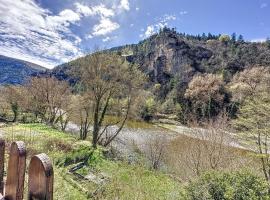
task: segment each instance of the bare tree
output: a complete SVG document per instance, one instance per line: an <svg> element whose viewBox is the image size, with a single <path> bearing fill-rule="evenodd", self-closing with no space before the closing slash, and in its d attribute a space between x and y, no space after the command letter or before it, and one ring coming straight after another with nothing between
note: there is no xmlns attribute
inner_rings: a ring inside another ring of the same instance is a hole
<svg viewBox="0 0 270 200"><path fill-rule="evenodd" d="M149 137L146 141L144 149L145 152L144 153L149 161L150 161L150 165L151 169L158 170L161 166L161 165L165 160L166 153L167 149L168 142L166 138L166 136L162 136L161 135L157 136L151 136L151 138Z"/></svg>
<svg viewBox="0 0 270 200"><path fill-rule="evenodd" d="M85 140L87 138L89 131L90 133L91 126L93 122L92 117L93 110L91 102L91 99L88 99L88 98L87 94L80 94L82 95L77 95L74 97L73 104L73 108L71 116L71 119L74 123L79 124L80 130L80 138L81 140Z"/></svg>
<svg viewBox="0 0 270 200"><path fill-rule="evenodd" d="M77 65L78 67L74 73L80 79L83 90L88 100L83 102L86 104L83 108L87 108L87 113L85 109L85 118L89 113L89 109L92 108L93 112L91 116L93 126L92 137L93 146L95 149L106 130L113 125L117 125L118 129L102 144L105 146L109 145L120 132L122 129L128 117L130 108L132 102L134 91L141 85L144 75L140 72L136 66L128 64L123 58L113 53L96 52L86 57L77 60L70 65ZM112 115L117 115L118 120L113 123L104 123L105 116L109 114ZM113 108L119 108L117 113L113 112ZM117 103L121 103L121 105L116 106Z"/></svg>
<svg viewBox="0 0 270 200"><path fill-rule="evenodd" d="M40 116L42 120L49 124L53 126L60 120L67 111L64 110L67 106L70 100L70 91L68 83L64 81L60 81L53 77L33 77L29 82L26 87L29 93L29 103L28 107L30 111L34 113L36 116Z"/></svg>
<svg viewBox="0 0 270 200"><path fill-rule="evenodd" d="M175 170L180 171L185 178L194 176L195 175L199 175L205 171L210 170L214 170L225 169L231 167L234 163L234 159L236 162L236 156L235 149L230 145L234 145L233 140L227 131L228 122L228 118L222 114L214 120L210 120L202 127L204 128L198 127L195 122L192 129L187 129L186 131L189 136L181 136L173 140L168 147L168 155L166 158L168 162L172 165Z"/></svg>

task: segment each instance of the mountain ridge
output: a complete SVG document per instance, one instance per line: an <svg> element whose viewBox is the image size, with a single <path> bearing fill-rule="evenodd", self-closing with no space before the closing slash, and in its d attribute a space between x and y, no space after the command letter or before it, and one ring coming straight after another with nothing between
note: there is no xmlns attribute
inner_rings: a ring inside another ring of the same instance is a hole
<svg viewBox="0 0 270 200"><path fill-rule="evenodd" d="M112 48L103 52L114 52L125 57L128 62L137 64L141 70L147 74L150 78L150 83L155 84L161 84L160 97L165 98L172 88L172 85L176 78L177 86L184 91L188 84L196 74L208 73L221 75L225 82L230 82L235 73L239 72L247 68L257 66L270 66L270 42L260 43L245 42L241 34L237 40L235 35L231 37L227 35L218 35L206 34L194 36L183 33L178 33L173 29L165 28L158 33L153 35L137 44L126 45ZM52 70L53 74L60 79L70 79L68 72L71 65L75 66L77 59L57 67Z"/></svg>
<svg viewBox="0 0 270 200"><path fill-rule="evenodd" d="M26 61L14 58L1 55L0 56L0 85L18 84L22 84L31 76L43 72L47 71L47 69L39 65Z"/></svg>

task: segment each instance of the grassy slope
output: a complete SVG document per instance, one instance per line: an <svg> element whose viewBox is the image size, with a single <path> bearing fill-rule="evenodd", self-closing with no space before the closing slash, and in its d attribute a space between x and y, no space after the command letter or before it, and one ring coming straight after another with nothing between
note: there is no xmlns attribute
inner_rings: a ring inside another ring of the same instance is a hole
<svg viewBox="0 0 270 200"><path fill-rule="evenodd" d="M54 195L55 199L66 199L64 200L74 199L78 200L89 199L95 192L95 199L180 199L180 186L178 182L176 182L161 172L154 172L150 171L143 166L137 165L130 165L123 161L115 161L109 160L101 156L97 159L96 159L94 164L81 170L81 174L86 174L90 171L97 175L100 174L105 174L109 177L109 181L102 185L79 179L67 173L67 168L55 164L61 162L76 149L86 148L90 146L90 142L86 141L79 141L75 138L69 135L40 124L20 124L15 126L3 129L7 142L21 140L26 143L28 152L28 160L32 155L43 152L48 154L53 161L55 173L55 180Z"/></svg>

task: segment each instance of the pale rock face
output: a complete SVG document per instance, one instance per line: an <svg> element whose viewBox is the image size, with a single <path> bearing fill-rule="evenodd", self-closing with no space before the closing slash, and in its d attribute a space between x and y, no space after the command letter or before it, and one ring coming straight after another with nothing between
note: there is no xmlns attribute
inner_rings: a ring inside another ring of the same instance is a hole
<svg viewBox="0 0 270 200"><path fill-rule="evenodd" d="M205 59L209 59L212 55L212 52L208 49L197 46L192 46L188 44L183 40L169 33L161 37L157 37L150 41L150 44L148 44L148 52L144 55L136 55L136 53L129 58L137 63L139 63L143 71L150 75L152 81L162 84L166 82L177 73L191 73L198 70L201 64L200 62Z"/></svg>

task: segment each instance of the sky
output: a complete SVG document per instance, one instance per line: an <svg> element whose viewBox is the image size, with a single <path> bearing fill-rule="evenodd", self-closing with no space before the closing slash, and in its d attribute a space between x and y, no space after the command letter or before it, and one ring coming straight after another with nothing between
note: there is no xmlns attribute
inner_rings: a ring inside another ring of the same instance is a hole
<svg viewBox="0 0 270 200"><path fill-rule="evenodd" d="M97 46L103 49L128 44L137 43L155 33L161 28L165 26L175 28L179 32L183 32L191 34L213 33L214 34L229 34L235 33L244 35L244 38L249 41L256 42L264 41L270 34L270 0L0 0L0 54L7 56L25 60L31 62L50 68L69 61L89 53Z"/></svg>

